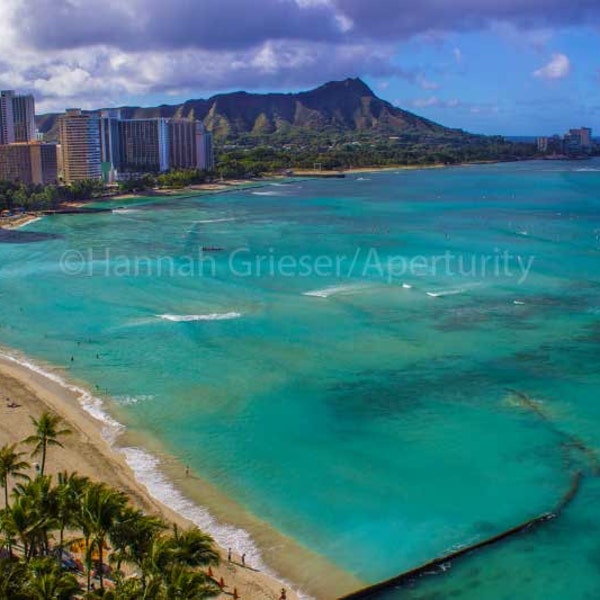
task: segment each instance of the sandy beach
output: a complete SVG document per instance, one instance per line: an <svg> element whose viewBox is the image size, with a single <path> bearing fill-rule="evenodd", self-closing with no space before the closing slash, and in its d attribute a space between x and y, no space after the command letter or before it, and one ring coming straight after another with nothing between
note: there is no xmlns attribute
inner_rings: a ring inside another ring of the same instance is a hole
<svg viewBox="0 0 600 600"><path fill-rule="evenodd" d="M22 214L9 217L4 217L0 219L0 227L6 229L16 229L21 227L40 218L40 215L37 213L26 213Z"/></svg>
<svg viewBox="0 0 600 600"><path fill-rule="evenodd" d="M122 454L113 450L101 434L101 424L80 408L74 395L57 383L3 356L0 360L0 383L4 396L20 406L9 409L4 401L0 404L0 445L17 443L32 433L31 417L38 417L45 410L50 409L61 416L74 434L64 438L64 448L53 448L48 456L47 473L56 473L65 470L87 476L94 480L103 481L127 493L132 502L149 513L161 515L165 519L182 527L190 526L191 523L151 497L146 488L137 482ZM283 584L272 577L249 566L242 568L240 557L234 554L232 563L227 563L227 550L220 548L224 563L214 570L216 578L223 577L227 586L221 598L230 597L235 586L241 599L256 600L278 600ZM286 585L287 597L294 600L299 597ZM20 450L28 452L28 447L22 446Z"/></svg>

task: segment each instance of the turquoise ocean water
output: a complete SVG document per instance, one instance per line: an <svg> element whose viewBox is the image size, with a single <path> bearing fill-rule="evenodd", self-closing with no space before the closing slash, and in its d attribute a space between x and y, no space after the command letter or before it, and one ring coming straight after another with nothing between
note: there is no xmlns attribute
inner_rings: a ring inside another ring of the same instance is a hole
<svg viewBox="0 0 600 600"><path fill-rule="evenodd" d="M568 488L574 471L584 471L580 493L560 518L535 532L463 560L442 576L428 579L413 588L386 594L385 598L519 598L555 600L600 598L600 485L591 468L600 440L600 161L538 162L368 174L339 180L291 181L225 194L133 203L108 213L45 218L20 230L34 237L0 245L0 342L44 363L68 368L68 375L107 396L128 428L159 440L165 451L187 463L197 474L281 532L367 582L382 580L458 547L492 535L552 508Z"/></svg>

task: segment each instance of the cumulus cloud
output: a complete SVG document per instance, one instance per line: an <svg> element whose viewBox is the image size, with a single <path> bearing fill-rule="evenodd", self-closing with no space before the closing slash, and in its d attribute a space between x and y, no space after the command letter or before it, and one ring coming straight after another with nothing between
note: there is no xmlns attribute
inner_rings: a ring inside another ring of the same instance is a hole
<svg viewBox="0 0 600 600"><path fill-rule="evenodd" d="M437 84L416 73L406 72L397 66L397 43L416 36L440 39L451 32L477 30L503 21L520 30L539 31L546 27L596 22L600 12L598 0L577 0L568 4L561 0L423 0L416 4L401 0L179 0L104 0L100 6L96 0L0 0L0 41L0 85L35 92L41 100L41 109L59 109L68 104L108 104L147 94L189 94L197 97L206 91L240 89L296 89L332 79L358 75L387 78L400 76L427 90L437 90ZM560 65L542 67L537 76L547 78L562 72ZM455 47L454 60L460 64L463 53Z"/></svg>
<svg viewBox="0 0 600 600"><path fill-rule="evenodd" d="M2 0L16 7L13 25L38 48L73 48L105 43L122 49L177 48L229 49L247 47L269 40L279 39L335 42L347 38L366 40L396 40L433 31L463 31L479 29L502 21L527 30L548 26L592 22L600 13L597 0L580 0L568 3L561 0L421 0L408 6L397 0L243 0L105 0L100 7L95 0Z"/></svg>
<svg viewBox="0 0 600 600"><path fill-rule="evenodd" d="M550 61L544 66L534 71L533 76L540 79L552 80L565 78L570 74L571 68L571 64L569 59L565 54L559 53L554 53L552 56Z"/></svg>

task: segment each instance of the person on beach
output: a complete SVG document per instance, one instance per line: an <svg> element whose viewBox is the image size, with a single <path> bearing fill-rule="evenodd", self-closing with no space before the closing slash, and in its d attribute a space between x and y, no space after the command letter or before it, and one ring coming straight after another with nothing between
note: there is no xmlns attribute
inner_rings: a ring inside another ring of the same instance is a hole
<svg viewBox="0 0 600 600"><path fill-rule="evenodd" d="M230 547L228 549L228 562L231 562L232 558L232 551Z"/></svg>
<svg viewBox="0 0 600 600"><path fill-rule="evenodd" d="M281 593L279 599L280 600L287 600L285 587L281 589Z"/></svg>
<svg viewBox="0 0 600 600"><path fill-rule="evenodd" d="M245 558L246 554L245 553L241 555L241 558L242 566L245 567Z"/></svg>
<svg viewBox="0 0 600 600"><path fill-rule="evenodd" d="M186 465L185 470L185 476L188 477L189 475L189 465Z"/></svg>

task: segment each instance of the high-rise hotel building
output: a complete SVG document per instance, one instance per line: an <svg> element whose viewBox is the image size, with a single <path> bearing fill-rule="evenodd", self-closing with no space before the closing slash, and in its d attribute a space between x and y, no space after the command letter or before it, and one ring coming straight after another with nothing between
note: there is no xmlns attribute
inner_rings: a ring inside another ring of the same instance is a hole
<svg viewBox="0 0 600 600"><path fill-rule="evenodd" d="M125 177L141 173L153 173L164 172L170 169L211 169L214 165L212 146L212 136L205 131L202 123L196 120L171 118L121 119L120 110L105 110L100 112L100 137L102 172L103 179L108 182L114 181L117 175Z"/></svg>
<svg viewBox="0 0 600 600"><path fill-rule="evenodd" d="M171 168L208 170L214 168L214 160L212 150L212 135L206 132L202 122L197 120L172 118L168 120L170 144L170 152L169 157Z"/></svg>
<svg viewBox="0 0 600 600"><path fill-rule="evenodd" d="M62 159L63 181L68 184L78 181L90 179L100 179L101 173L100 133L99 118L97 114L84 113L79 109L68 109L66 113L59 118L59 129Z"/></svg>
<svg viewBox="0 0 600 600"><path fill-rule="evenodd" d="M10 144L15 142L14 122L13 111L12 92L2 91L0 93L0 145Z"/></svg>
<svg viewBox="0 0 600 600"><path fill-rule="evenodd" d="M36 141L35 108L35 103L33 95L17 95L13 90L5 90L0 92L0 144L15 143L13 142L24 143Z"/></svg>
<svg viewBox="0 0 600 600"><path fill-rule="evenodd" d="M26 142L0 145L0 180L15 181L25 184L45 185L57 183L57 145L38 142Z"/></svg>
<svg viewBox="0 0 600 600"><path fill-rule="evenodd" d="M169 159L169 129L167 119L163 118L152 118L150 119L129 119L121 120L119 124L120 140L120 164L117 170L124 173L162 172L167 171L172 166Z"/></svg>
<svg viewBox="0 0 600 600"><path fill-rule="evenodd" d="M0 180L15 181L26 184L44 185L57 183L57 146L53 144L47 144L36 141L35 110L35 103L32 95L20 95L11 90L0 91Z"/></svg>

